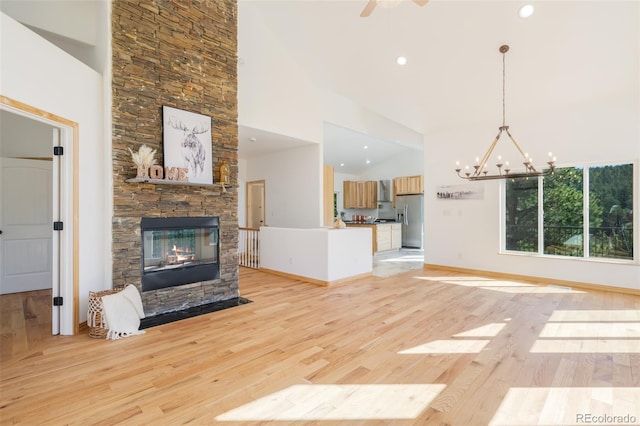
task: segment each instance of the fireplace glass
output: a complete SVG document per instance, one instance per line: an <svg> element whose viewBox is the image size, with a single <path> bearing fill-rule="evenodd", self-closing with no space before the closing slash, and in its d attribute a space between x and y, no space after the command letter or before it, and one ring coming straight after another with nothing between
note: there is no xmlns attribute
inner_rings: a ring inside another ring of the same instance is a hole
<svg viewBox="0 0 640 426"><path fill-rule="evenodd" d="M184 218L143 218L141 224L143 241L142 290L146 291L203 281L212 280L219 278L219 234L218 217L186 217Z"/></svg>

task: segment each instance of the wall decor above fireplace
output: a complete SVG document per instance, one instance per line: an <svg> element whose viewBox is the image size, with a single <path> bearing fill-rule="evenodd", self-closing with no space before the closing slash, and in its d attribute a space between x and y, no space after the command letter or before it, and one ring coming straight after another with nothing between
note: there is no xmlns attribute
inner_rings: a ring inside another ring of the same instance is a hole
<svg viewBox="0 0 640 426"><path fill-rule="evenodd" d="M182 110L168 106L163 106L163 135L164 163L165 167L188 168L187 176L188 182L208 184L213 184L211 117L200 114Z"/></svg>
<svg viewBox="0 0 640 426"><path fill-rule="evenodd" d="M219 217L173 217L171 218L142 218L141 223L142 247L141 283L143 292L192 283L215 280L220 278L219 258Z"/></svg>

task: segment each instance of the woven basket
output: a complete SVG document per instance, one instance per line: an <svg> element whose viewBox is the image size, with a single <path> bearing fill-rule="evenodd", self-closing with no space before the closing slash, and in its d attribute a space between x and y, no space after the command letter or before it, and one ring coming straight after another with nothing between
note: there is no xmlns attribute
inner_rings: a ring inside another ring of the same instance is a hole
<svg viewBox="0 0 640 426"><path fill-rule="evenodd" d="M96 292L89 291L87 325L89 328L89 336L92 338L97 338L102 339L106 338L108 330L104 321L103 320L103 310L102 297L108 295L117 293L123 290L125 287L121 287L108 290Z"/></svg>

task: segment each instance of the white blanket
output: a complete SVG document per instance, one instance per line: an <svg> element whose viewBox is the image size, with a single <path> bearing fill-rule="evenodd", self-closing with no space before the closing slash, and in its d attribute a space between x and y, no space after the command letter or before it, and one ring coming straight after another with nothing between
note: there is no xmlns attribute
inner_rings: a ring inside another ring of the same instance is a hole
<svg viewBox="0 0 640 426"><path fill-rule="evenodd" d="M128 285L125 289L115 294L107 295L102 297L103 311L103 319L108 330L106 338L115 340L121 338L145 333L144 329L139 331L140 319L145 317L140 295L136 287L132 285Z"/></svg>

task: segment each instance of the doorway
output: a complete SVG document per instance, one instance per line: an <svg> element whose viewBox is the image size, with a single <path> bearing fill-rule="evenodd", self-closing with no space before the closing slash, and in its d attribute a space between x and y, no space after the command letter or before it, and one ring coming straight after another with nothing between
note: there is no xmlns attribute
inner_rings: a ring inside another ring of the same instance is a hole
<svg viewBox="0 0 640 426"><path fill-rule="evenodd" d="M5 97L0 97L0 111L2 122L2 142L0 146L1 168L0 199L0 223L2 227L0 237L0 262L12 268L2 268L0 292L4 294L18 294L29 291L41 294L43 290L52 296L49 305L51 320L49 334L73 334L79 331L78 313L77 280L78 267L75 254L77 225L73 218L77 216L77 206L74 188L77 183L74 172L77 155L74 151L77 135L77 124Z"/></svg>
<svg viewBox="0 0 640 426"><path fill-rule="evenodd" d="M247 214L246 221L248 228L258 229L262 226L266 226L266 222L265 207L266 203L265 196L265 180L259 180L257 181L251 181L246 183L246 197L247 202L246 213Z"/></svg>

